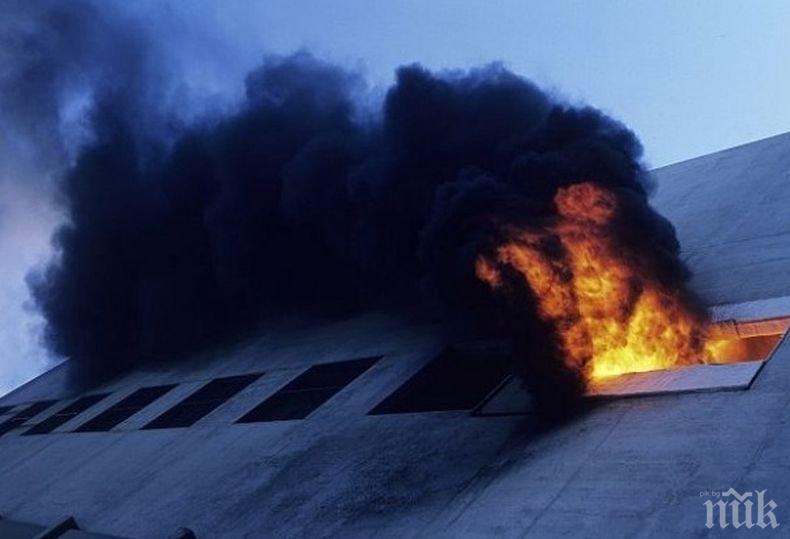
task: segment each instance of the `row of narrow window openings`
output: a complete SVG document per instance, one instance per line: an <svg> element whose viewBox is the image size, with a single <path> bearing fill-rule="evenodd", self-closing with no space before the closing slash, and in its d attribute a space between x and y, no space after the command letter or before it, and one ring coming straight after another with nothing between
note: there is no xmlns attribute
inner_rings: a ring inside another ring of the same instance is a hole
<svg viewBox="0 0 790 539"><path fill-rule="evenodd" d="M13 415L2 423L0 423L0 436L22 425L57 402L54 400L48 400L46 401L39 401L26 406L20 411Z"/></svg>
<svg viewBox="0 0 790 539"><path fill-rule="evenodd" d="M450 348L426 365L370 411L370 415L439 411L468 410L473 408L501 383L508 374L507 354L488 352L484 354ZM381 357L372 357L317 365L313 365L235 422L246 423L304 419L375 364ZM264 373L258 373L214 379L142 427L143 430L189 427L255 382ZM108 431L130 418L176 387L176 383L139 389L76 428L73 432L99 432ZM26 435L45 434L53 431L108 397L109 392L81 397L53 415L22 433ZM20 426L54 404L55 400L33 403L0 424L0 436ZM14 407L0 407L1 416Z"/></svg>

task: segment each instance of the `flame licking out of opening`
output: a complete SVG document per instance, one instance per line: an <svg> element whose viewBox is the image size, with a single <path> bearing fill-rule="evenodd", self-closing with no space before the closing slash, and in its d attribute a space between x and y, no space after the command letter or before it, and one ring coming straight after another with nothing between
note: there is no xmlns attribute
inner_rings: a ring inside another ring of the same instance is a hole
<svg viewBox="0 0 790 539"><path fill-rule="evenodd" d="M639 257L617 242L611 224L619 209L617 195L597 183L588 181L559 189L554 199L557 215L550 223L528 228L504 225L502 231L506 240L497 246L492 254L478 256L475 269L477 277L494 289L503 291L503 271L519 273L536 298L538 316L554 329L565 366L581 373L588 382L625 373L667 369L698 363L724 362L726 357L734 356L738 342L718 337L712 326L683 300L683 291L671 289L661 283L636 261Z"/></svg>

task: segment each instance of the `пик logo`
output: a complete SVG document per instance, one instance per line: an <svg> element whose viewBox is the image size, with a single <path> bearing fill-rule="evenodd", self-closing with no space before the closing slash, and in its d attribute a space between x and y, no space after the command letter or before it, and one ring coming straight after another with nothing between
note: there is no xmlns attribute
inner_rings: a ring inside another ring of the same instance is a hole
<svg viewBox="0 0 790 539"><path fill-rule="evenodd" d="M714 514L718 509L718 524L721 529L726 528L731 524L736 529L744 526L748 529L756 525L763 529L769 526L775 529L780 525L774 512L778 504L773 500L764 501L766 490L756 491L756 504L757 509L755 521L754 509L755 502L751 500L754 493L750 491L740 494L733 487L724 492L701 493L700 494L723 498L714 503L711 499L702 504L706 509L706 528L714 528ZM723 499L731 497L735 498L728 502Z"/></svg>

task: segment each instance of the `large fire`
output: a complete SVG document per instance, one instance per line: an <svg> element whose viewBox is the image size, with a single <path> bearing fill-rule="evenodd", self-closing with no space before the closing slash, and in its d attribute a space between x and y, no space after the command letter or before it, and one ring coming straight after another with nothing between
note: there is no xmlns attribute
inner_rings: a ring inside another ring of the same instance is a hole
<svg viewBox="0 0 790 539"><path fill-rule="evenodd" d="M535 296L539 316L555 329L561 354L567 367L582 372L588 381L626 373L666 369L697 363L723 362L724 358L736 355L737 341L717 336L712 326L683 301L682 292L663 285L639 264L634 253L627 252L614 239L610 225L619 210L616 195L595 182L583 182L559 189L554 199L557 215L550 223L528 228L522 228L505 225L502 231L507 240L496 247L494 254L480 255L476 261L476 275L495 289L501 288L505 268L521 275Z"/></svg>

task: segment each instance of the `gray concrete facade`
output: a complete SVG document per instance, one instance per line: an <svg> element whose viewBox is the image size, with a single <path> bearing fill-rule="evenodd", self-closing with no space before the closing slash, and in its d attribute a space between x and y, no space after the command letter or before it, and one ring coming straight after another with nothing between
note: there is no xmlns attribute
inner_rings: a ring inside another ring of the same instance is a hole
<svg viewBox="0 0 790 539"><path fill-rule="evenodd" d="M202 537L714 537L733 534L786 535L790 521L790 344L782 343L748 390L608 400L568 424L542 432L530 416L476 417L462 411L367 416L368 412L449 343L434 327L414 325L380 312L355 319L276 329L238 347L163 370L137 370L93 390L112 395L48 435L21 436L22 427L0 437L0 515L45 526L68 514L92 532L142 538L164 537L184 525ZM790 215L784 210L790 197L790 133L657 170L659 186L655 203L677 226L689 265L697 271L694 285L711 304L746 302L790 295L790 276L782 269L790 253ZM244 424L233 422L312 364L376 355L383 358L305 420ZM261 378L190 428L140 431L141 426L214 377L263 371ZM777 504L778 529L707 529L704 492L764 490ZM73 433L74 428L140 387L175 382L176 388L109 432ZM20 405L42 399L59 399L59 403L28 422L34 424L68 404L71 394L62 365L1 399L0 405Z"/></svg>
<svg viewBox="0 0 790 539"><path fill-rule="evenodd" d="M653 172L658 184L653 203L676 227L686 261L694 272L693 287L711 304L738 303L788 295L787 267L790 260L790 219L787 209L790 205L790 132L661 168Z"/></svg>

